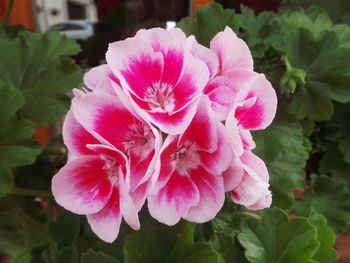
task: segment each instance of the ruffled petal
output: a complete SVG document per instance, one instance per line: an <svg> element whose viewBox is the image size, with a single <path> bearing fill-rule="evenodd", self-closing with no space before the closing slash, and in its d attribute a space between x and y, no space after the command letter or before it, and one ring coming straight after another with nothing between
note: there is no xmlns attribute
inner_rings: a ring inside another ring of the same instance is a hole
<svg viewBox="0 0 350 263"><path fill-rule="evenodd" d="M154 196L153 195L148 197L148 206L151 216L160 222L170 226L175 224L179 221L181 217L185 215L190 208L191 207L197 205L200 199L200 195L198 189L189 176L180 175L175 170L171 177L168 181L166 185Z"/></svg>
<svg viewBox="0 0 350 263"><path fill-rule="evenodd" d="M211 50L200 44L196 41L195 37L191 35L187 39L187 44L190 50L194 57L198 58L206 63L209 70L210 76L209 74L210 79L214 77L217 73L219 68L219 60L216 54Z"/></svg>
<svg viewBox="0 0 350 263"><path fill-rule="evenodd" d="M226 192L231 191L237 187L242 181L244 172L241 161L240 161L239 157L235 154L233 154L233 157L230 164L229 168L222 174L224 182L224 187Z"/></svg>
<svg viewBox="0 0 350 263"><path fill-rule="evenodd" d="M57 203L66 209L77 214L91 214L99 211L107 204L112 192L112 184L108 178L108 175L104 168L105 162L97 156L82 156L68 163L53 177L52 184L52 192Z"/></svg>
<svg viewBox="0 0 350 263"><path fill-rule="evenodd" d="M192 171L190 175L192 180L196 185L199 191L200 199L198 204L190 208L184 217L187 220L198 223L203 223L213 219L223 206L225 198L225 193L223 183L223 178L220 176L214 176L205 171L203 168L199 167L198 169Z"/></svg>
<svg viewBox="0 0 350 263"><path fill-rule="evenodd" d="M226 27L224 31L220 32L212 39L210 43L210 47L217 55L219 59L220 65L220 71L223 75L227 71L234 68L244 68L248 69L253 70L253 59L247 44L234 33L230 27Z"/></svg>
<svg viewBox="0 0 350 263"><path fill-rule="evenodd" d="M111 243L115 241L118 236L122 218L120 210L120 203L119 192L118 188L114 188L111 196L107 203L102 210L94 214L87 215L87 220L90 225L93 232L101 239L106 242Z"/></svg>

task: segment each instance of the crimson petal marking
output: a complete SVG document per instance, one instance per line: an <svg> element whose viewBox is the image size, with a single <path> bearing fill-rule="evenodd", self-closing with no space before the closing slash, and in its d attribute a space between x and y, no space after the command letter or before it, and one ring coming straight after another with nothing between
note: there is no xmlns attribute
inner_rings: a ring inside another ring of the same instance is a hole
<svg viewBox="0 0 350 263"><path fill-rule="evenodd" d="M154 52L151 47L151 46L141 39L129 38L128 39L111 43L108 48L106 55L106 60L112 71L120 81L121 84L125 91L132 93L140 99L144 99L147 89L160 81L162 76L164 60L162 54L158 52Z"/></svg>
<svg viewBox="0 0 350 263"><path fill-rule="evenodd" d="M155 28L147 30L142 29L137 32L134 39L141 39L151 46L155 52L161 52L163 56L164 60L163 72L162 73L161 82L169 84L171 86L175 86L180 78L182 74L184 62L185 58L184 59L186 36L180 29L176 28L167 30L160 28Z"/></svg>
<svg viewBox="0 0 350 263"><path fill-rule="evenodd" d="M53 177L52 184L52 192L57 203L66 209L77 214L90 214L98 212L105 206L111 195L112 191L112 185L108 178L108 175L103 168L105 164L103 160L97 156L84 156L78 158L67 164Z"/></svg>
<svg viewBox="0 0 350 263"><path fill-rule="evenodd" d="M87 130L102 141L111 144L119 150L124 152L125 148L125 139L130 126L135 123L141 122L135 118L136 117L129 112L117 97L105 94L88 94L82 99L73 102L72 107L73 112L76 117L84 127Z"/></svg>
<svg viewBox="0 0 350 263"><path fill-rule="evenodd" d="M85 146L88 144L96 144L101 143L97 139L85 130L77 121L74 117L73 112L69 111L66 116L63 126L63 139L65 144L69 151L73 156L86 155L93 155L96 154Z"/></svg>
<svg viewBox="0 0 350 263"><path fill-rule="evenodd" d="M196 185L199 191L200 199L198 204L190 208L184 217L187 220L198 223L203 223L213 219L223 206L225 198L225 192L223 184L223 178L220 176L214 176L205 171L203 168L199 167L198 169L192 171L190 175L191 178Z"/></svg>
<svg viewBox="0 0 350 263"><path fill-rule="evenodd" d="M120 208L120 203L119 190L118 188L114 188L111 196L109 200L103 209L95 214L91 214L87 215L87 219L94 233L101 239L106 242L111 243L115 241L118 236L121 223L122 219Z"/></svg>
<svg viewBox="0 0 350 263"><path fill-rule="evenodd" d="M198 98L202 92L205 86L209 80L209 70L204 62L194 57L190 54L186 54L186 59L183 73L181 78L177 84L173 89L173 93L175 101L175 106L174 111L169 114L174 114L180 111L190 103Z"/></svg>
<svg viewBox="0 0 350 263"><path fill-rule="evenodd" d="M165 186L154 196L148 196L148 206L151 216L160 222L170 226L175 225L179 221L182 216L184 216L191 207L197 205L200 199L199 191L189 176L180 175L175 170L171 177Z"/></svg>
<svg viewBox="0 0 350 263"><path fill-rule="evenodd" d="M215 117L213 112L210 107L210 102L207 96L203 95L202 94L200 102L197 108L197 111L189 126L186 130L181 136L178 145L182 145L186 141L195 143L198 148L202 150L207 152L212 153L217 150L217 140L218 142L217 128L216 126L218 121Z"/></svg>
<svg viewBox="0 0 350 263"><path fill-rule="evenodd" d="M206 171L215 176L218 176L228 169L232 161L233 157L233 152L231 147L229 143L229 137L225 128L222 123L218 121L216 122L217 132L217 147L216 151L212 153L204 152L200 152L201 164Z"/></svg>

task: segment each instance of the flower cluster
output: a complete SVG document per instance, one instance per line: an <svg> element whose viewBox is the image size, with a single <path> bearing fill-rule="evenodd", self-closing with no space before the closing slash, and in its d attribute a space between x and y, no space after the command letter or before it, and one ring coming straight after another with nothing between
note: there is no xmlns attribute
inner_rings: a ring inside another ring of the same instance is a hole
<svg viewBox="0 0 350 263"><path fill-rule="evenodd" d="M198 44L193 36L188 37L179 29L167 30L157 28L149 30L140 30L134 37L110 44L106 56L107 64L91 69L84 77L85 89L75 90L71 108L65 119L63 130L64 141L69 151L68 162L53 178L52 190L57 203L73 213L85 215L93 231L104 241L112 242L117 238L122 218L132 228L136 230L140 228L138 213L146 202L151 216L164 224L173 225L183 218L189 221L201 223L213 219L222 207L225 199L225 192L229 192L233 201L250 209L262 209L271 205L267 170L264 162L250 151L255 147L250 131L266 128L275 116L277 101L275 91L263 75L253 71L253 59L247 46L229 27L217 34L210 43L210 49Z"/></svg>

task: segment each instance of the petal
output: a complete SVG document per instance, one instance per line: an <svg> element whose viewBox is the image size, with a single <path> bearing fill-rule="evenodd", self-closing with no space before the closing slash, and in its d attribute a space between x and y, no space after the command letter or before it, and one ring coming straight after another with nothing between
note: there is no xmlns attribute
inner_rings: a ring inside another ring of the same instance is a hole
<svg viewBox="0 0 350 263"><path fill-rule="evenodd" d="M210 107L210 102L207 96L203 95L197 108L197 111L189 126L180 138L178 145L182 145L186 141L190 142L194 142L199 149L210 153L214 152L217 148L217 142L218 138L217 131L217 123L218 121L215 117L213 112Z"/></svg>
<svg viewBox="0 0 350 263"><path fill-rule="evenodd" d="M220 65L220 71L223 75L227 71L234 68L245 68L253 70L253 59L247 44L234 33L230 27L226 27L224 31L220 32L211 40L210 47L217 55L219 59Z"/></svg>
<svg viewBox="0 0 350 263"><path fill-rule="evenodd" d="M172 114L177 112L182 109L192 101L199 97L202 93L203 90L209 79L209 72L207 67L205 63L189 54L187 54L183 73L181 78L177 84L173 89L173 93L175 102L175 106L174 110Z"/></svg>
<svg viewBox="0 0 350 263"><path fill-rule="evenodd" d="M140 228L140 224L138 216L138 210L137 210L133 201L130 195L129 189L125 183L124 179L121 175L119 178L120 204L120 209L123 217L126 222L131 228L135 230L139 230Z"/></svg>
<svg viewBox="0 0 350 263"><path fill-rule="evenodd" d="M156 160L155 169L154 173L151 180L154 186L152 191L158 192L167 183L174 171L176 166L176 161L174 158L174 154L177 149L177 145L179 136L173 136L169 135L165 140L160 150L159 158Z"/></svg>
<svg viewBox="0 0 350 263"><path fill-rule="evenodd" d="M91 68L88 72L85 73L83 80L85 84L90 90L94 90L99 84L102 81L108 79L108 75L110 72L111 71L108 65L106 64L104 64L99 66Z"/></svg>
<svg viewBox="0 0 350 263"><path fill-rule="evenodd" d="M130 129L130 127L136 123L141 123L127 109L116 96L112 96L107 94L88 94L77 101L73 101L72 110L75 116L86 130L87 130L102 142L111 144L121 151L125 151L125 139Z"/></svg>
<svg viewBox="0 0 350 263"><path fill-rule="evenodd" d="M248 167L261 179L265 182L268 182L269 180L269 176L267 168L263 160L261 159L250 151L245 151L243 155L240 158L241 162L245 165L244 166Z"/></svg>
<svg viewBox="0 0 350 263"><path fill-rule="evenodd" d="M225 128L222 123L221 124L218 120L216 124L217 128L217 147L216 151L212 153L204 152L200 152L201 165L211 174L216 176L220 175L227 170L230 165L232 161L233 156L233 152L231 147L229 143L229 137Z"/></svg>
<svg viewBox="0 0 350 263"><path fill-rule="evenodd" d="M228 169L222 174L224 182L224 187L226 192L231 191L237 187L238 187L240 183L241 183L243 178L244 172L241 161L240 161L239 157L235 154L233 154L233 157L230 165Z"/></svg>
<svg viewBox="0 0 350 263"><path fill-rule="evenodd" d="M93 232L101 239L106 242L111 243L115 241L118 236L122 218L120 210L120 203L119 192L118 188L114 188L111 196L104 208L100 211L94 214L87 215L87 220L90 225Z"/></svg>
<svg viewBox="0 0 350 263"><path fill-rule="evenodd" d="M243 155L244 150L243 143L240 134L237 119L234 117L235 107L234 105L232 109L231 109L225 122L225 128L226 128L229 139L230 144L234 152L239 156Z"/></svg>
<svg viewBox="0 0 350 263"><path fill-rule="evenodd" d="M128 39L111 43L108 48L106 55L106 59L109 66L113 72L121 82L122 87L142 99L145 97L147 89L160 81L163 70L163 57L161 53L153 51L151 47L147 43L140 39L132 38L128 38Z"/></svg>
<svg viewBox="0 0 350 263"><path fill-rule="evenodd" d="M88 144L97 144L100 142L96 138L89 133L78 123L74 117L72 112L70 110L66 116L65 120L63 124L63 139L66 146L71 154L76 155L93 155L96 154L85 146Z"/></svg>
<svg viewBox="0 0 350 263"><path fill-rule="evenodd" d="M107 204L112 192L112 185L108 178L108 175L103 168L105 164L103 160L96 156L83 156L68 163L53 177L52 184L52 192L57 203L66 209L77 214L91 214L99 211Z"/></svg>
<svg viewBox="0 0 350 263"><path fill-rule="evenodd" d="M165 186L154 196L153 195L148 197L148 206L151 216L160 222L170 226L175 224L179 221L182 216L186 214L190 207L197 205L200 199L199 192L196 186L190 178L189 176L184 176L179 174L175 171Z"/></svg>
<svg viewBox="0 0 350 263"><path fill-rule="evenodd" d="M249 130L246 130L242 128L239 128L239 132L243 145L244 149L249 151L255 148L256 146L256 145L251 134Z"/></svg>
<svg viewBox="0 0 350 263"><path fill-rule="evenodd" d="M210 79L214 77L217 73L219 68L219 60L216 54L216 53L202 45L197 42L194 36L190 35L187 39L187 43L188 47L191 51L191 52L194 56L194 57L198 58L206 63L209 70L210 75Z"/></svg>
<svg viewBox="0 0 350 263"><path fill-rule="evenodd" d="M259 74L253 79L255 80L249 82L245 88L247 89L247 94L245 98L238 104L236 109L235 114L240 126L241 126L245 129L254 130L264 129L271 124L272 121L275 116L277 107L277 98L276 93L271 84L265 77L263 74Z"/></svg>
<svg viewBox="0 0 350 263"><path fill-rule="evenodd" d="M133 201L136 211L140 211L144 204L150 191L152 185L150 180L149 180L144 183L140 185L135 189L130 192L130 195Z"/></svg>
<svg viewBox="0 0 350 263"><path fill-rule="evenodd" d="M147 29L149 30L142 29L137 32L134 39L141 39L149 45L150 45L155 52L161 52L163 56L164 63L162 75L161 80L162 83L166 83L172 86L175 86L181 76L185 58L184 56L186 37L184 33L180 29L176 28L166 30L161 28Z"/></svg>
<svg viewBox="0 0 350 263"><path fill-rule="evenodd" d="M199 191L200 199L198 204L190 208L184 217L187 220L198 223L203 223L213 219L223 206L225 198L225 193L223 183L223 178L220 176L213 176L207 172L203 169L199 167L198 169L192 171L190 176L193 181L196 185Z"/></svg>
<svg viewBox="0 0 350 263"><path fill-rule="evenodd" d="M228 87L224 86L220 86L215 89L211 91L207 94L211 102L211 107L215 113L216 117L221 121L225 120L227 118L228 114L234 103L234 101L235 93Z"/></svg>
<svg viewBox="0 0 350 263"><path fill-rule="evenodd" d="M247 207L248 208L252 210L261 210L270 207L272 202L272 197L271 192L268 192L268 193L260 198L256 203Z"/></svg>

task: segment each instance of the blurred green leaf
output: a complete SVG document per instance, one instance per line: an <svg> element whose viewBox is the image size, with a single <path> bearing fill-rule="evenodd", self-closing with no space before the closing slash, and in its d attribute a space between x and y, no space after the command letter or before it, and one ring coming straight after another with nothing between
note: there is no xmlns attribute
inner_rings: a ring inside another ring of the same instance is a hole
<svg viewBox="0 0 350 263"><path fill-rule="evenodd" d="M220 31L224 30L226 26L230 27L236 32L238 32L239 23L235 14L234 10L230 9L223 9L221 5L215 3L211 4L207 4L202 7L198 8L196 14L192 17L183 18L177 25L180 28L188 35L194 35L199 43L208 46L212 38Z"/></svg>
<svg viewBox="0 0 350 263"><path fill-rule="evenodd" d="M302 184L301 182L304 178L305 173L304 170L308 156L308 151L304 144L303 130L300 124L288 118L279 118L270 126L266 130L255 132L254 137L256 145L255 153L265 161L270 175L270 182L273 199L273 205L282 208L286 209L290 207L294 201L293 188L302 188Z"/></svg>
<svg viewBox="0 0 350 263"><path fill-rule="evenodd" d="M90 250L85 253L82 254L82 258L81 263L119 263L119 261L106 254L102 252L95 252L95 251L90 249Z"/></svg>
<svg viewBox="0 0 350 263"><path fill-rule="evenodd" d="M330 225L337 236L343 233L343 232L350 223L350 191L345 181L338 178L336 179L325 176L321 176L313 175L311 182L310 189L304 193L301 200L294 203L293 210L299 215L303 215L307 216L311 212L311 208L326 217L328 224Z"/></svg>
<svg viewBox="0 0 350 263"><path fill-rule="evenodd" d="M0 78L23 92L25 99L25 103L20 112L22 116L38 124L48 125L53 123L59 119L68 110L69 102L66 92L80 84L82 80L82 73L79 67L68 56L76 54L81 50L75 42L56 32L43 33L34 33L25 31L19 33L17 37L12 40L4 39L0 39L0 49L1 53L0 62Z"/></svg>
<svg viewBox="0 0 350 263"><path fill-rule="evenodd" d="M243 247L246 248L245 255L249 262L256 263L273 263L277 262L290 263L308 263L315 262L311 260L315 254L319 246L319 242L317 240L317 235L316 228L311 225L306 218L299 218L289 219L287 214L282 210L274 208L265 210L261 215L261 220L255 219L247 219L241 228L241 233L238 235L238 239Z"/></svg>
<svg viewBox="0 0 350 263"><path fill-rule="evenodd" d="M53 223L51 223L50 229L50 233L52 237L53 240L57 242L57 247L60 248L67 246L75 242L78 237L80 229L80 220L78 215L73 214L69 212L63 212L65 213L61 213Z"/></svg>

